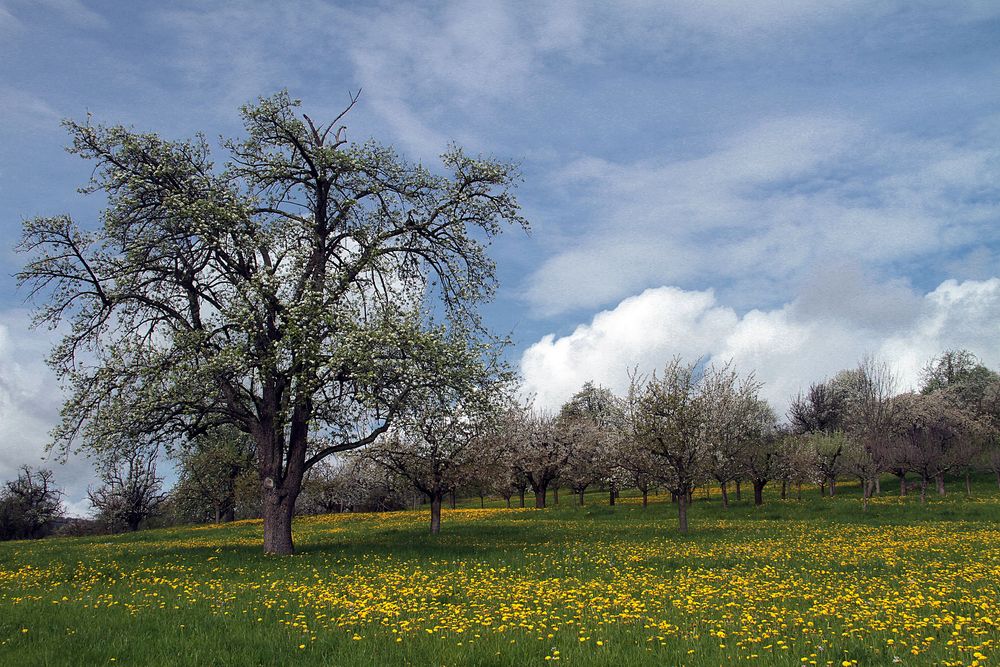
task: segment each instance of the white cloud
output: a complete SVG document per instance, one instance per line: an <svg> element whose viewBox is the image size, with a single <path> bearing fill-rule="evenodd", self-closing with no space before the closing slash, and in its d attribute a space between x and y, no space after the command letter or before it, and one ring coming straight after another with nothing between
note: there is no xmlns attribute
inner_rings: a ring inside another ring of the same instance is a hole
<svg viewBox="0 0 1000 667"><path fill-rule="evenodd" d="M547 335L524 351L520 362L527 392L535 394L539 405L554 410L587 381L595 381L621 393L626 389L630 367L646 373L663 365L676 354L690 361L700 357L719 364L731 360L743 372L753 371L764 384L763 393L782 414L793 396L808 385L856 365L865 353L874 353L895 367L903 389L916 386L921 367L933 356L948 348L964 347L974 351L992 368L1000 367L1000 351L995 344L1000 332L1000 277L984 281L948 281L921 297L900 282L876 283L848 267L839 283L840 291L826 294L827 313L816 306L825 294L815 290L775 310L752 310L740 316L730 307L720 304L712 291L686 291L671 287L649 289L595 316L591 322L562 337ZM882 320L872 317L879 304L892 315ZM865 300L859 308L838 306L838 301L850 304L859 299Z"/></svg>
<svg viewBox="0 0 1000 667"><path fill-rule="evenodd" d="M525 296L537 312L544 315L600 306L654 284L696 285L722 281L782 283L791 290L817 265L826 264L831 257L849 257L869 268L992 244L1000 239L996 201L1000 194L1000 155L992 132L985 132L973 143L885 134L858 121L830 115L776 118L759 124L721 142L701 156L675 160L650 160L624 164L585 156L565 166L552 185L587 204L590 216L578 223L579 234L540 266L525 285Z"/></svg>
<svg viewBox="0 0 1000 667"><path fill-rule="evenodd" d="M46 331L30 330L27 325L30 316L23 310L0 311L0 481L13 479L21 465L41 466L53 469L56 483L66 494L64 499L71 514L80 515L87 509L86 488L95 481L91 462L79 455L71 455L62 464L47 453L49 433L58 421L63 396L55 377L43 362L53 341Z"/></svg>

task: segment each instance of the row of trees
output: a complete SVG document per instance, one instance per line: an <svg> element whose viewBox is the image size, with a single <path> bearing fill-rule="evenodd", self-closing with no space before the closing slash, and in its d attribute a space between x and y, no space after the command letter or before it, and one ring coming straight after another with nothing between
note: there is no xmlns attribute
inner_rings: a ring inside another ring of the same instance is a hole
<svg viewBox="0 0 1000 667"><path fill-rule="evenodd" d="M499 495L507 500L533 491L536 507L545 507L549 492L568 487L584 502L584 492L595 484L607 489L612 504L621 488L637 488L645 503L652 487L666 488L676 502L680 531L687 531L687 509L696 487L712 483L720 488L723 506L728 506L730 490L748 482L756 504L761 504L767 483L780 483L782 499L793 489L800 498L802 484L817 484L823 494L836 495L838 482L846 478L858 480L865 510L887 474L897 475L903 495L916 483L923 501L932 483L943 494L945 476L988 469L1000 477L1000 447L997 436L1000 419L1000 378L966 351L949 351L927 365L920 392L897 393L896 380L887 365L870 358L824 382L816 383L793 400L784 423L760 394L762 384L751 375L741 375L730 366L705 366L676 358L651 375L633 373L628 391L622 397L589 382L554 415L501 402L475 412L452 404L431 404L366 450L353 455L342 469L353 474L381 467L403 479L431 501L431 531L439 531L441 502L448 492Z"/></svg>
<svg viewBox="0 0 1000 667"><path fill-rule="evenodd" d="M823 494L836 495L838 481L851 477L860 483L864 508L886 475L895 475L904 496L916 484L923 502L932 483L943 494L946 476L990 470L1000 482L1000 377L963 349L944 353L926 366L921 391L898 394L889 367L870 358L824 382L816 383L792 401L784 424L760 395L761 383L732 369L673 360L662 370L647 376L634 372L625 396L587 382L556 414L547 414L513 403L511 377L498 366L483 365L463 389L439 387L422 391L390 429L365 449L318 464L304 480L300 513L397 509L420 502L429 503L432 533L440 532L442 504L458 495L501 496L510 507L515 496L523 508L529 490L537 507L545 507L550 493L569 488L583 505L587 488L604 487L612 505L623 488L637 489L646 505L652 488L667 488L677 505L680 531L687 531L687 509L696 487L717 484L726 507L733 487L739 497L744 482L752 486L754 502L761 505L766 484L780 482L782 499L793 489L800 499L802 484L817 484ZM99 465L101 484L88 493L101 527L109 531L133 530L158 513L180 522L226 521L262 513L254 488L253 441L234 430L219 429L203 435L175 455L179 480L167 495L156 472L156 449L118 450ZM61 515L58 490L53 487L50 472L24 469L0 497L4 538L46 535Z"/></svg>

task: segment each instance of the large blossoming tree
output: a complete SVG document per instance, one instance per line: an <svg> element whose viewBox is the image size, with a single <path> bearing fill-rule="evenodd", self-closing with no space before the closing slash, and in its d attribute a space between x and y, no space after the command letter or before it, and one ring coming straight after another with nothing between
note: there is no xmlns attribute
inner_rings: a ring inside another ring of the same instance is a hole
<svg viewBox="0 0 1000 667"><path fill-rule="evenodd" d="M69 393L52 446L63 451L79 446L100 450L146 441L177 445L198 433L230 425L253 437L259 473L266 553L292 554L291 521L305 471L329 455L370 444L391 426L413 393L445 385L461 391L489 338L480 325L475 306L493 294L495 271L484 245L507 223L525 226L511 188L519 178L513 166L467 156L456 147L443 154L444 175L409 163L378 143L350 144L340 123L355 101L328 124L315 124L285 92L242 108L246 136L223 142L227 162L217 168L204 137L178 143L123 127L67 122L74 152L95 165L89 192L104 192L108 202L99 224L81 226L65 215L26 221L21 249L32 256L18 278L38 300L37 321L67 332L49 359Z"/></svg>

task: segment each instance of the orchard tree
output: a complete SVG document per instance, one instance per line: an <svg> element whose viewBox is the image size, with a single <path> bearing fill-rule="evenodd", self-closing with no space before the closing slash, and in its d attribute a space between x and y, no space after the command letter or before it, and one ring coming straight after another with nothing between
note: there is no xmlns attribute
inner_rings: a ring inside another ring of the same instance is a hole
<svg viewBox="0 0 1000 667"><path fill-rule="evenodd" d="M242 476L252 469L254 460L253 441L246 435L230 427L221 427L199 435L188 445L176 452L179 466L179 476L177 484L171 493L175 501L184 509L186 514L202 521L207 519L217 523L235 520L237 487Z"/></svg>
<svg viewBox="0 0 1000 667"><path fill-rule="evenodd" d="M0 539L33 539L43 537L50 532L52 524L64 514L61 500L62 492L53 484L53 471L46 469L34 469L25 465L20 468L15 479L7 481L0 493Z"/></svg>
<svg viewBox="0 0 1000 667"><path fill-rule="evenodd" d="M784 462L782 441L785 434L779 431L773 409L764 399L753 396L747 399L743 419L747 444L741 451L741 466L753 485L754 503L757 507L763 504L763 490L769 481L779 478L783 473Z"/></svg>
<svg viewBox="0 0 1000 667"><path fill-rule="evenodd" d="M580 505L584 504L585 491L590 485L602 481L609 486L610 502L614 504L620 477L617 458L614 454L615 427L620 419L619 401L609 389L588 382L561 408L557 421L557 427L568 448L568 459L559 479L567 484L578 496Z"/></svg>
<svg viewBox="0 0 1000 667"><path fill-rule="evenodd" d="M746 459L751 453L747 451L755 442L761 405L758 395L762 385L751 374L742 378L727 364L706 374L703 383L703 398L705 425L703 436L705 443L706 467L707 474L719 484L724 508L729 507L728 484L739 479L747 472Z"/></svg>
<svg viewBox="0 0 1000 667"><path fill-rule="evenodd" d="M100 463L99 472L102 485L87 492L91 504L97 512L97 517L113 532L138 530L142 522L156 514L168 495L162 491L162 479L156 472L157 448L148 446L125 446L115 449Z"/></svg>
<svg viewBox="0 0 1000 667"><path fill-rule="evenodd" d="M431 501L430 533L440 533L442 499L450 492L454 493L458 486L474 479L483 468L489 469L497 462L501 450L491 447L487 436L503 408L504 388L511 381L505 372L498 372L495 364L481 365L477 370L471 358L467 364L469 372L461 384L418 391L413 394L406 409L398 418L396 426L369 448L368 453L372 460L406 479Z"/></svg>
<svg viewBox="0 0 1000 667"><path fill-rule="evenodd" d="M513 166L469 156L453 146L442 157L446 175L409 163L376 142L348 143L341 121L357 98L327 124L314 123L285 92L243 107L244 137L223 141L227 162L217 169L204 137L178 142L123 127L67 122L74 152L93 163L93 179L86 191L105 194L108 202L99 226L82 227L65 215L26 221L20 249L32 256L18 278L40 302L35 321L67 331L49 361L70 393L52 446L63 452L80 445L98 450L112 442L181 443L191 434L227 424L254 439L267 553L292 554L291 520L306 471L329 455L367 445L389 429L415 391L460 380L466 369L454 363L457 339L467 336L486 340L475 306L493 295L495 270L483 244L507 224L525 225L512 189L519 177Z"/></svg>
<svg viewBox="0 0 1000 667"><path fill-rule="evenodd" d="M706 465L706 456L703 432L705 421L703 373L699 372L697 363L684 364L679 357L674 357L658 375L655 371L649 378L632 373L629 396L636 404L634 408L636 432L634 436L650 452L661 468L663 481L678 500L678 525L680 533L686 533L688 529L687 513L690 496Z"/></svg>
<svg viewBox="0 0 1000 667"><path fill-rule="evenodd" d="M856 368L842 371L829 383L839 396L843 407L838 427L843 432L845 449L840 452L845 458L850 453L850 460L841 461L842 470L860 478L867 473L867 478L862 479L863 497L866 504L869 494L881 492L879 477L882 472L892 470L891 461L895 455L896 441L894 437L896 410L897 379L888 364L870 355L865 355ZM835 489L835 480L831 480L831 495Z"/></svg>
<svg viewBox="0 0 1000 667"><path fill-rule="evenodd" d="M599 427L588 419L580 417L560 417L556 425L559 431L559 437L565 442L568 449L567 461L559 475L559 481L565 484L578 496L579 503L582 507L585 502L585 492L588 487L602 479L608 464L607 458L604 454L606 441Z"/></svg>
<svg viewBox="0 0 1000 667"><path fill-rule="evenodd" d="M946 398L942 392L933 392L929 394L903 394L897 398L899 409L897 433L901 466L920 477L920 500L925 503L928 484L934 480L939 495L945 495L944 476L958 468L968 464L976 452L976 439L981 426L979 422Z"/></svg>
<svg viewBox="0 0 1000 667"><path fill-rule="evenodd" d="M535 508L546 508L548 488L562 473L571 453L565 438L559 431L556 418L551 415L531 410L522 412L523 426L521 439L516 443L517 448L514 460L515 472L527 482L535 496Z"/></svg>

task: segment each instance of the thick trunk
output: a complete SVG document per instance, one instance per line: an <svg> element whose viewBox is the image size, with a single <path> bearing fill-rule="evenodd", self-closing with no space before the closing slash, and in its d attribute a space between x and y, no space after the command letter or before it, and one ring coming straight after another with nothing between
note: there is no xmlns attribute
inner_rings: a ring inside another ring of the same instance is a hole
<svg viewBox="0 0 1000 667"><path fill-rule="evenodd" d="M434 495L431 499L431 513L430 530L431 534L436 534L440 533L442 499L441 495Z"/></svg>
<svg viewBox="0 0 1000 667"><path fill-rule="evenodd" d="M614 490L610 490L609 493L609 506L614 506L616 498L615 499L615 494Z"/></svg>
<svg viewBox="0 0 1000 667"><path fill-rule="evenodd" d="M970 471L966 470L965 475L965 483L967 495L970 496L972 495L971 480L971 475Z"/></svg>
<svg viewBox="0 0 1000 667"><path fill-rule="evenodd" d="M920 500L921 504L926 503L926 492L928 484L928 480L926 476L922 476L920 484Z"/></svg>
<svg viewBox="0 0 1000 667"><path fill-rule="evenodd" d="M753 480L754 500L754 504L757 506L761 506L763 503L763 489L766 483L766 480L758 480Z"/></svg>
<svg viewBox="0 0 1000 667"><path fill-rule="evenodd" d="M509 510L511 507L511 496L507 496L506 499L506 505Z"/></svg>
<svg viewBox="0 0 1000 667"><path fill-rule="evenodd" d="M800 501L802 500L802 483L797 481L796 484L796 488L797 500Z"/></svg>
<svg viewBox="0 0 1000 667"><path fill-rule="evenodd" d="M519 503L521 508L525 508L525 493L526 493L525 489L521 489L520 491L519 489Z"/></svg>
<svg viewBox="0 0 1000 667"><path fill-rule="evenodd" d="M687 517L688 501L688 493L680 493L678 496L678 516L679 522L678 526L679 532L686 534L688 531L688 521Z"/></svg>
<svg viewBox="0 0 1000 667"><path fill-rule="evenodd" d="M553 496L554 502L557 506L559 503L559 497L558 492L559 488L557 484L553 489Z"/></svg>
<svg viewBox="0 0 1000 667"><path fill-rule="evenodd" d="M485 508L485 496L481 494L480 493L481 508Z"/></svg>
<svg viewBox="0 0 1000 667"><path fill-rule="evenodd" d="M735 482L736 494L736 498L737 502L741 501L741 479L736 479Z"/></svg>
<svg viewBox="0 0 1000 667"><path fill-rule="evenodd" d="M874 484L874 494L881 495L881 479L880 475L875 477Z"/></svg>
<svg viewBox="0 0 1000 667"><path fill-rule="evenodd" d="M937 490L938 494L943 496L946 492L943 474L938 474L935 478Z"/></svg>
<svg viewBox="0 0 1000 667"><path fill-rule="evenodd" d="M455 509L457 504L457 494L455 490L450 491L450 505L451 509Z"/></svg>
<svg viewBox="0 0 1000 667"><path fill-rule="evenodd" d="M836 494L836 477L831 477L829 481L829 493L830 497L834 497Z"/></svg>
<svg viewBox="0 0 1000 667"><path fill-rule="evenodd" d="M263 517L264 553L276 555L291 555L294 551L292 536L292 520L303 477L306 471L305 462L311 402L307 400L296 404L293 409L287 442L285 442L282 429L275 427L281 393L278 387L264 387L264 412L253 433L257 448L258 470L262 495L261 511Z"/></svg>
<svg viewBox="0 0 1000 667"><path fill-rule="evenodd" d="M278 555L291 555L294 551L291 528L294 509L295 495L288 493L282 494L279 489L265 489L263 507L264 553Z"/></svg>
<svg viewBox="0 0 1000 667"><path fill-rule="evenodd" d="M781 500L786 500L787 496L787 480L782 479L780 496Z"/></svg>
<svg viewBox="0 0 1000 667"><path fill-rule="evenodd" d="M820 484L820 493L821 497L825 497L826 495L826 485L825 481L821 481Z"/></svg>
<svg viewBox="0 0 1000 667"><path fill-rule="evenodd" d="M578 492L579 504L581 507L585 505L585 489L580 489Z"/></svg>
<svg viewBox="0 0 1000 667"><path fill-rule="evenodd" d="M728 509L729 505L728 490L728 486L727 482L721 482L720 485L722 504L725 509Z"/></svg>
<svg viewBox="0 0 1000 667"><path fill-rule="evenodd" d="M900 491L899 495L902 497L907 495L907 487L905 473L899 475Z"/></svg>
<svg viewBox="0 0 1000 667"><path fill-rule="evenodd" d="M642 505L645 509L648 505L648 487L642 489Z"/></svg>

